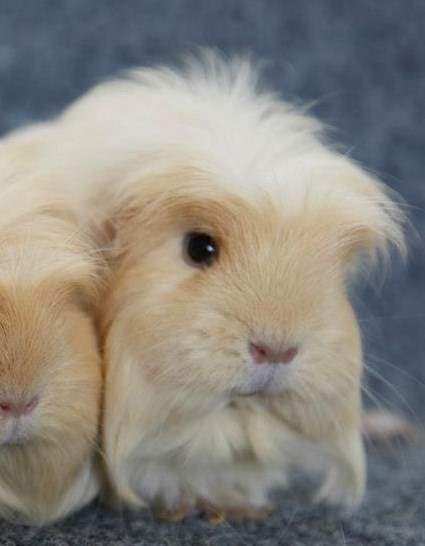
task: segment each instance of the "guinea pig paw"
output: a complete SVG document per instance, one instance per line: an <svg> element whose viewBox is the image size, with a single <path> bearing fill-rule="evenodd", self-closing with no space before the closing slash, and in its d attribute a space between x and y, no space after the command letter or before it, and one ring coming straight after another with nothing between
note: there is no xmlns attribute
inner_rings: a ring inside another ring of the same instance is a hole
<svg viewBox="0 0 425 546"><path fill-rule="evenodd" d="M180 522L187 518L191 516L195 513L194 507L192 503L185 499L183 499L176 505L172 508L158 508L154 510L154 516L159 520L164 522L175 523Z"/></svg>
<svg viewBox="0 0 425 546"><path fill-rule="evenodd" d="M371 411L364 413L362 420L362 433L365 439L369 442L379 444L391 444L397 442L409 444L417 443L419 436L418 431L413 424L400 416L386 411Z"/></svg>
<svg viewBox="0 0 425 546"><path fill-rule="evenodd" d="M331 470L325 479L317 494L314 496L314 502L318 503L322 503L331 507L340 509L343 514L349 515L357 508L360 503L363 496L363 486L347 479L339 472L335 470Z"/></svg>
<svg viewBox="0 0 425 546"><path fill-rule="evenodd" d="M202 500L198 502L198 508L200 516L211 524L214 525L218 525L223 523L226 521L226 517L225 510L218 507L212 504L207 501Z"/></svg>
<svg viewBox="0 0 425 546"><path fill-rule="evenodd" d="M198 502L198 508L202 517L203 517L210 523L216 525L229 521L235 521L237 522L247 520L258 521L262 521L269 517L273 510L273 506L269 505L261 507L255 507L248 505L218 507L207 501L203 500Z"/></svg>

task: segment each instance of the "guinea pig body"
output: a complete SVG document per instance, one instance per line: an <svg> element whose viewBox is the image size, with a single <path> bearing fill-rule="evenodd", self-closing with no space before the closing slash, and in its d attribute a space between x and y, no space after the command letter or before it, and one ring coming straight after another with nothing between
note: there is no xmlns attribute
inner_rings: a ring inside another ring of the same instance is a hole
<svg viewBox="0 0 425 546"><path fill-rule="evenodd" d="M55 127L64 144L56 161L64 183L73 186L97 212L102 211L112 225L111 262L113 273L109 294L102 306L102 331L106 367L103 444L110 481L117 500L132 505L152 505L178 516L206 507L251 515L268 507L270 491L286 483L292 466L309 464L309 451L325 453L330 464L319 498L352 509L362 498L365 482L365 463L360 430L362 355L358 326L347 294L352 275L386 252L390 243L404 250L400 212L380 183L344 156L325 146L319 124L270 94L258 90L257 75L248 62L237 60L228 64L209 56L204 63L193 63L183 72L160 68L135 71L131 79L101 85L60 116ZM77 160L79 188L71 181Z"/></svg>
<svg viewBox="0 0 425 546"><path fill-rule="evenodd" d="M27 137L14 136L0 144L1 202L0 247L0 517L41 525L54 521L90 502L99 490L95 453L99 419L101 378L97 336L89 310L94 304L100 267L93 255L89 236L80 227L77 210L73 210L68 200L50 184L44 184L32 170L28 170ZM28 132L28 143L32 137Z"/></svg>

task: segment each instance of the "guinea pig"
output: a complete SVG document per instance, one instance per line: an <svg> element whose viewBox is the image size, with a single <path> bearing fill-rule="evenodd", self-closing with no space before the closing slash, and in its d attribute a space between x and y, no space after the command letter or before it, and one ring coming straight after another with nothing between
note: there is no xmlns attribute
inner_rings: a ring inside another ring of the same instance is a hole
<svg viewBox="0 0 425 546"><path fill-rule="evenodd" d="M26 169L32 136L30 131L27 137L14 136L0 144L0 456L0 517L38 525L50 523L87 504L98 492L99 482L95 456L100 407L101 373L98 342L91 311L97 297L100 261L92 251L93 245L89 236L80 225L80 210L73 210L68 199Z"/></svg>
<svg viewBox="0 0 425 546"><path fill-rule="evenodd" d="M136 505L139 500L159 507L159 513L173 518L206 506L230 516L261 514L268 510L270 490L287 482L289 469L316 446L327 453L331 459L330 474L317 497L351 510L362 498L365 482L365 465L361 434L361 392L362 356L359 329L347 295L347 284L361 252L373 251L396 232L378 188L357 168L336 157L323 166L312 160L311 164L272 175L288 181L288 186L271 184L269 196L263 188L254 196L223 187L226 171L219 177L198 165L188 166L170 162L168 172L136 173L125 190L134 192L122 211L123 215L117 225L118 252L113 283L103 316L106 367L103 439L109 474L119 498ZM249 180L250 169L243 174Z"/></svg>
<svg viewBox="0 0 425 546"><path fill-rule="evenodd" d="M268 511L271 491L286 485L293 466L309 467L317 452L325 456L328 468L316 498L351 510L361 501L365 486L365 461L361 430L362 349L359 328L349 298L349 286L357 273L388 257L392 245L404 254L403 215L387 189L353 161L326 144L320 123L259 87L257 70L246 60L236 59L228 63L208 54L204 62L190 62L184 71L161 68L136 70L129 79L102 84L67 110L56 122L62 145L55 157L64 184L75 185L92 210L105 216L109 224L111 281L100 308L102 345L105 361L105 390L102 443L113 498L129 506L152 506L163 516L174 520L196 511L253 517Z"/></svg>

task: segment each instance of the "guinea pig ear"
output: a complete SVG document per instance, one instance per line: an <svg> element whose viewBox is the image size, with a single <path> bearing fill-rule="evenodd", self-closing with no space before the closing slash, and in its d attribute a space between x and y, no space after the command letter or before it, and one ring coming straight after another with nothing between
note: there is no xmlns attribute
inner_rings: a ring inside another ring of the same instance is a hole
<svg viewBox="0 0 425 546"><path fill-rule="evenodd" d="M101 249L101 254L106 263L110 263L120 257L125 251L128 245L123 243L127 239L126 234L132 224L132 219L137 216L137 212L133 207L125 208L120 207L110 211L109 216L104 218L98 225L96 229L97 248Z"/></svg>
<svg viewBox="0 0 425 546"><path fill-rule="evenodd" d="M404 231L406 218L400 206L400 199L398 195L354 163L344 159L342 172L339 173L339 178L343 176L344 184L349 190L345 198L341 200L339 209L343 212L346 219L342 231L342 242L341 247L343 258L349 273L355 273L375 265L381 261L388 264L392 248L404 259L407 252Z"/></svg>

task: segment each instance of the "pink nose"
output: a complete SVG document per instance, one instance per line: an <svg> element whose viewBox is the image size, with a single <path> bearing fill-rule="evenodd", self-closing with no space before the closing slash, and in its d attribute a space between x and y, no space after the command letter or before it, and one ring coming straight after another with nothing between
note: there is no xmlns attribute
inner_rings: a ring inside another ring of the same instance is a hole
<svg viewBox="0 0 425 546"><path fill-rule="evenodd" d="M294 346L287 348L280 349L276 350L265 344L261 343L256 343L250 342L250 351L253 358L256 364L270 363L279 364L289 364L294 358L298 352L298 348Z"/></svg>
<svg viewBox="0 0 425 546"><path fill-rule="evenodd" d="M0 414L8 416L19 417L30 414L37 406L39 401L38 397L34 397L28 402L15 402L8 400L0 400Z"/></svg>

